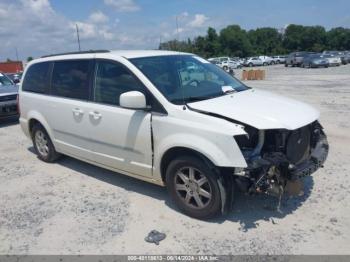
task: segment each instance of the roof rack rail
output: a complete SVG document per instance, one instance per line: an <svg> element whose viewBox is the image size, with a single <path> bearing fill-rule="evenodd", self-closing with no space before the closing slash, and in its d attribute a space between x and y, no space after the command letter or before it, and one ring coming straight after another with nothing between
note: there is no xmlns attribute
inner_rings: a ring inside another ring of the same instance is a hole
<svg viewBox="0 0 350 262"><path fill-rule="evenodd" d="M109 50L90 50L86 51L82 51L70 52L54 54L42 56L40 57L43 58L55 56L72 55L73 54L83 54L100 53L107 53L111 51Z"/></svg>

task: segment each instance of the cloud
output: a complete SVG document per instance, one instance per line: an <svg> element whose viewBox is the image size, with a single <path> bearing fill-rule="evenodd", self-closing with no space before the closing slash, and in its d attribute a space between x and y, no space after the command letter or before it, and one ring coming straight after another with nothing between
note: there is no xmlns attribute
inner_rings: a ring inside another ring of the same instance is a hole
<svg viewBox="0 0 350 262"><path fill-rule="evenodd" d="M179 28L173 27L171 31L172 32L172 36L177 38L178 36L180 39L185 39L189 37L191 37L202 34L205 31L203 31L206 27L206 23L209 19L210 18L203 14L198 14L192 15L189 13L185 11L180 14L173 16L173 19L177 19L177 23L178 27ZM166 28L162 27L163 31Z"/></svg>
<svg viewBox="0 0 350 262"><path fill-rule="evenodd" d="M0 37L1 41L0 56L0 61L6 60L6 58L15 59L15 47L17 47L20 58L24 59L29 56L38 57L43 55L73 51L77 51L76 23L79 29L82 50L97 49L154 49L158 47L160 41L166 41L171 40L177 37L176 30L175 15L167 17L156 23L147 23L144 17L133 23L116 16L108 16L100 10L95 11L89 14L85 18L79 19L71 19L56 11L51 4L49 0L0 0ZM205 21L203 27L192 27L194 21L196 21L196 15L186 12L178 14L179 34L180 40L203 33L205 29ZM201 23L195 22L196 26Z"/></svg>
<svg viewBox="0 0 350 262"><path fill-rule="evenodd" d="M77 24L79 31L79 35L81 39L90 39L94 38L98 36L98 32L96 27L94 24L83 22L77 21L76 23L72 22L70 25L70 27L73 31L76 27Z"/></svg>
<svg viewBox="0 0 350 262"><path fill-rule="evenodd" d="M104 3L109 6L113 7L116 11L123 12L130 12L137 11L141 8L133 1L135 0L104 0Z"/></svg>
<svg viewBox="0 0 350 262"><path fill-rule="evenodd" d="M92 13L91 13L89 17L89 21L91 21L91 22L96 24L101 23L105 23L109 21L109 17L104 14L104 13L100 11L96 11Z"/></svg>
<svg viewBox="0 0 350 262"><path fill-rule="evenodd" d="M203 14L196 14L193 20L188 23L189 26L195 28L202 27L209 18L210 17L208 17Z"/></svg>
<svg viewBox="0 0 350 262"><path fill-rule="evenodd" d="M55 11L48 0L1 0L0 5L0 24L5 26L0 26L0 39L2 39L0 51L0 61L9 58L14 59L16 46L20 56L23 60L28 56L32 56L36 57L47 54L74 51L77 49L76 33L76 24L78 25L80 34L82 49L101 49L113 46L113 42L118 43L118 31L116 27L108 24L108 17L99 11L93 13L84 20L78 21L71 20Z"/></svg>

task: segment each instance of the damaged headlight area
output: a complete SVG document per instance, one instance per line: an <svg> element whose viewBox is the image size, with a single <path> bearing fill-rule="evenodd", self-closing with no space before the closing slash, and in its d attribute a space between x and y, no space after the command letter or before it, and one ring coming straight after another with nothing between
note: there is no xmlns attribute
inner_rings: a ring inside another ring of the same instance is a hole
<svg viewBox="0 0 350 262"><path fill-rule="evenodd" d="M235 136L236 141L242 151L248 166L247 168L236 168L234 172L236 176L235 182L241 190L252 193L257 192L265 193L276 196L281 196L287 190L291 194L295 193L300 184L299 179L305 176L310 175L323 165L327 157L329 148L326 136L320 123L316 121L308 125L294 130L277 129L271 130L258 130L249 126L245 128L247 135L243 136Z"/></svg>

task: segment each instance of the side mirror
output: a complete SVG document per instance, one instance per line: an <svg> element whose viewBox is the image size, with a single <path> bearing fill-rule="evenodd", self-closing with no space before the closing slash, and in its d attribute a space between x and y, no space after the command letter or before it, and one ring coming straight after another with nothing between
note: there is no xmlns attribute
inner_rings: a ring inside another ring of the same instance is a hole
<svg viewBox="0 0 350 262"><path fill-rule="evenodd" d="M126 92L120 95L119 102L120 106L124 108L133 109L145 109L147 108L145 95L142 93L138 91L128 91L130 92Z"/></svg>
<svg viewBox="0 0 350 262"><path fill-rule="evenodd" d="M20 83L20 80L19 79L15 79L12 81L16 84Z"/></svg>

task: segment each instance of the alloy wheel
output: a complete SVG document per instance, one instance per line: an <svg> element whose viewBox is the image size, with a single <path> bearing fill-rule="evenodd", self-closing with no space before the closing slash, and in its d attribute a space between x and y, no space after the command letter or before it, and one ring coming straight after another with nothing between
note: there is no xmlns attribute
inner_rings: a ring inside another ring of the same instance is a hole
<svg viewBox="0 0 350 262"><path fill-rule="evenodd" d="M48 140L46 136L43 131L39 130L37 130L37 131L35 134L35 144L37 149L40 154L44 157L48 156L49 152L49 149Z"/></svg>
<svg viewBox="0 0 350 262"><path fill-rule="evenodd" d="M205 208L209 204L212 197L212 190L208 180L206 176L202 172L195 168L191 167L183 167L176 173L175 178L175 189L177 194L183 202L186 205L192 208L199 209Z"/></svg>

